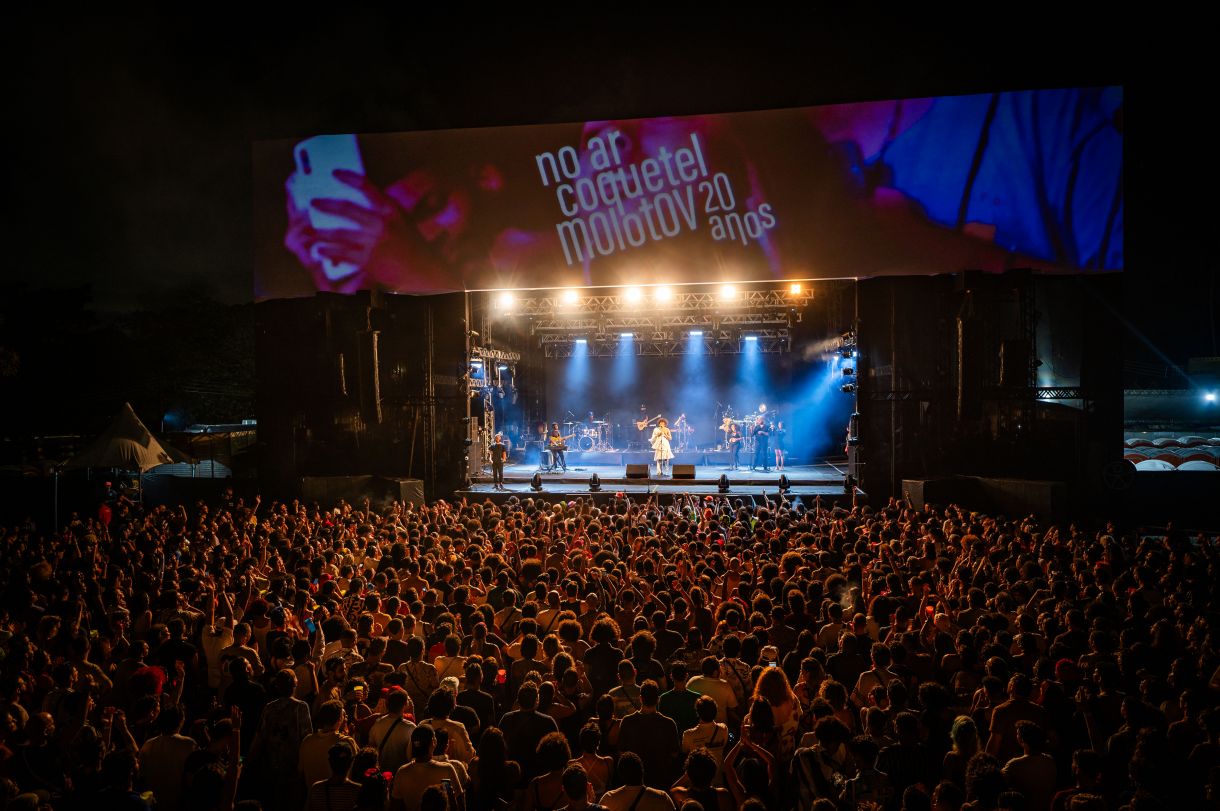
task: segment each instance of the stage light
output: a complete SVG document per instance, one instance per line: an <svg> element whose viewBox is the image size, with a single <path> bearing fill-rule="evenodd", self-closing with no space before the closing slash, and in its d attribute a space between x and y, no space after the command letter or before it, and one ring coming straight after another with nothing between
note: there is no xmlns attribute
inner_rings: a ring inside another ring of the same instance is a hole
<svg viewBox="0 0 1220 811"><path fill-rule="evenodd" d="M541 473L535 472L531 480L531 490L535 492L541 492L543 488Z"/></svg>
<svg viewBox="0 0 1220 811"><path fill-rule="evenodd" d="M632 304L639 303L643 296L642 290L638 287L633 286L625 289L624 296L625 301Z"/></svg>
<svg viewBox="0 0 1220 811"><path fill-rule="evenodd" d="M760 403L758 407L758 413L766 413L767 409L767 405L764 403Z"/></svg>
<svg viewBox="0 0 1220 811"><path fill-rule="evenodd" d="M634 336L632 332L624 332L620 334L620 338L625 339L630 339Z"/></svg>
<svg viewBox="0 0 1220 811"><path fill-rule="evenodd" d="M671 288L667 286L661 286L654 289L654 299L659 303L667 302L671 300L673 296L673 293Z"/></svg>
<svg viewBox="0 0 1220 811"><path fill-rule="evenodd" d="M1217 402L1217 392L1208 392L1204 394L1204 401L1208 403L1213 403Z"/></svg>
<svg viewBox="0 0 1220 811"><path fill-rule="evenodd" d="M743 336L743 340L752 342L758 340L758 335L749 335Z"/></svg>
<svg viewBox="0 0 1220 811"><path fill-rule="evenodd" d="M791 488L790 480L788 478L786 474L781 474L779 481L779 491L782 493L787 493Z"/></svg>
<svg viewBox="0 0 1220 811"><path fill-rule="evenodd" d="M718 481L718 493L726 493L730 491L730 484L726 474L721 474Z"/></svg>
<svg viewBox="0 0 1220 811"><path fill-rule="evenodd" d="M587 338L578 338L573 342L578 345L587 345Z"/></svg>
<svg viewBox="0 0 1220 811"><path fill-rule="evenodd" d="M850 377L854 375L854 369L851 367L844 367L842 370L843 377Z"/></svg>
<svg viewBox="0 0 1220 811"><path fill-rule="evenodd" d="M704 333L702 330L692 330L688 333L690 337L702 337Z"/></svg>
<svg viewBox="0 0 1220 811"><path fill-rule="evenodd" d="M590 476L589 483L589 492L599 492L601 489L601 484L599 476L595 473Z"/></svg>
<svg viewBox="0 0 1220 811"><path fill-rule="evenodd" d="M737 290L735 286L731 284L725 284L720 287L719 292L720 298L723 300L730 300L736 297L737 293Z"/></svg>
<svg viewBox="0 0 1220 811"><path fill-rule="evenodd" d="M789 294L793 296L797 296L801 294L802 290L802 285L798 282L794 282L789 285Z"/></svg>
<svg viewBox="0 0 1220 811"><path fill-rule="evenodd" d="M473 366L481 367L483 365L483 361L480 359L472 359L469 363Z"/></svg>
<svg viewBox="0 0 1220 811"><path fill-rule="evenodd" d="M503 364L497 366L497 370L502 372L508 370L508 366Z"/></svg>
<svg viewBox="0 0 1220 811"><path fill-rule="evenodd" d="M561 297L562 303L566 305L572 305L576 304L579 298L578 291L574 288L568 288L563 291Z"/></svg>
<svg viewBox="0 0 1220 811"><path fill-rule="evenodd" d="M515 297L512 292L505 291L500 294L497 300L499 309L506 312L512 309L515 303Z"/></svg>
<svg viewBox="0 0 1220 811"><path fill-rule="evenodd" d="M853 393L856 391L856 387L854 383L846 383L841 386L840 390L844 393Z"/></svg>

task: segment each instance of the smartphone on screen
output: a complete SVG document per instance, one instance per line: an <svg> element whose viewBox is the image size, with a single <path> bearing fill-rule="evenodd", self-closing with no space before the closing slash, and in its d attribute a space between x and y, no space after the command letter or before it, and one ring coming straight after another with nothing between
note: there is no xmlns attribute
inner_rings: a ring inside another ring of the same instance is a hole
<svg viewBox="0 0 1220 811"><path fill-rule="evenodd" d="M346 200L368 208L371 204L364 193L335 179L334 170L345 170L362 175L366 173L356 136L352 134L314 136L296 144L293 150L295 170L288 180L287 187L297 209L308 214L311 225L316 229L359 229L358 224L347 218L317 210L312 203L320 199ZM333 281L350 275L359 269L352 263L336 262L319 255L320 242L312 248L313 258L319 261L327 278Z"/></svg>

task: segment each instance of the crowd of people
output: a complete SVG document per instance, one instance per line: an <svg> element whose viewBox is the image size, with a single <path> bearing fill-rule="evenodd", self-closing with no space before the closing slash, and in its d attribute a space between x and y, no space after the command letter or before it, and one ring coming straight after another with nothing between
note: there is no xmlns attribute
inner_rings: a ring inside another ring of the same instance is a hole
<svg viewBox="0 0 1220 811"><path fill-rule="evenodd" d="M124 502L102 520L77 516L57 535L28 524L0 530L3 623L0 632L0 799L4 809L259 811L662 810L1077 811L1213 807L1220 798L1220 656L1215 539L989 516L954 507L916 509L902 502L847 510L782 499L755 506L724 497L679 497L673 505L617 497L550 504L537 500L372 505L245 502L229 493L217 502L147 509Z"/></svg>

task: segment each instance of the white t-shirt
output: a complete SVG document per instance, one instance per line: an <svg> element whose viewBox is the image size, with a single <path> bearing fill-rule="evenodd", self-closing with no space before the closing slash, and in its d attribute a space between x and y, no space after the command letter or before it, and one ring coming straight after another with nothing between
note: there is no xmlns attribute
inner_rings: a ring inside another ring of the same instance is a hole
<svg viewBox="0 0 1220 811"><path fill-rule="evenodd" d="M727 710L738 706L736 693L728 682L723 679L699 675L688 680L687 689L702 695L710 695L717 703L717 713L716 720L724 723L727 719Z"/></svg>
<svg viewBox="0 0 1220 811"><path fill-rule="evenodd" d="M207 683L209 688L216 690L220 687L222 677L221 652L233 644L233 635L232 628L223 626L212 626L204 629L202 635L202 645L207 665Z"/></svg>
<svg viewBox="0 0 1220 811"><path fill-rule="evenodd" d="M416 725L411 720L403 719L395 726L395 719L389 715L385 715L376 721L370 729L368 737L369 745L379 750L379 769L395 772L409 760L410 740ZM385 740L388 733L389 741Z"/></svg>
<svg viewBox="0 0 1220 811"><path fill-rule="evenodd" d="M722 768L728 742L728 727L722 723L705 723L701 722L695 727L687 730L682 734L681 749L684 755L701 747L705 747L716 762L718 769L713 785L722 785Z"/></svg>
<svg viewBox="0 0 1220 811"><path fill-rule="evenodd" d="M675 811L675 805L668 794L659 790L638 786L625 786L603 794L598 802L612 811L628 811L634 806L636 811ZM640 798L641 789L646 793ZM635 804L638 797L640 802Z"/></svg>

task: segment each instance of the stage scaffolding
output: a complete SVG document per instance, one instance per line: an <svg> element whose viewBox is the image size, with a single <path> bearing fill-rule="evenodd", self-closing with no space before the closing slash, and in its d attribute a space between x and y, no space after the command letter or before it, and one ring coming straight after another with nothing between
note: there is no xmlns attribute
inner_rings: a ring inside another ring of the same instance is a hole
<svg viewBox="0 0 1220 811"><path fill-rule="evenodd" d="M779 287L736 287L730 295L715 286L697 290L677 288L664 298L658 298L655 289L645 292L638 289L618 288L613 291L572 295L563 291L516 292L510 305L504 305L504 314L522 318L549 358L571 357L579 341L585 342L582 350L592 357L616 355L626 351L642 356L670 356L686 354L696 347L706 354L740 354L746 341L753 341L760 353L790 352L792 328L801 321L804 309L814 296L813 286L786 283ZM631 332L632 341L624 344L619 336Z"/></svg>

